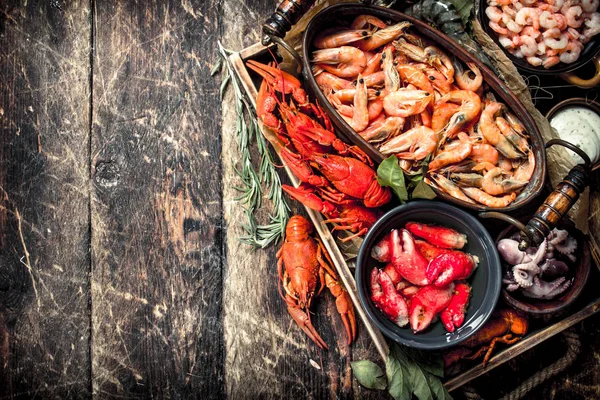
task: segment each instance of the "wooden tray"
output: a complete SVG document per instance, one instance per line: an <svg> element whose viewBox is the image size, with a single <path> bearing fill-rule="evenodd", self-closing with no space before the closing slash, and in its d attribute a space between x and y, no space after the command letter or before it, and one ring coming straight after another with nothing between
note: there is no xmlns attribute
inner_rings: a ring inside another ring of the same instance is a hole
<svg viewBox="0 0 600 400"><path fill-rule="evenodd" d="M485 368L480 364L446 381L445 386L450 391L454 390L474 379L488 372L581 321L600 311L600 297L596 296L580 305L578 309L569 316L564 318L545 328L530 333L522 340L498 353L490 359ZM357 312L372 340L383 361L387 359L389 349L386 341L381 333L368 318L359 300L353 274L350 269L341 251L327 226L323 223L324 219L320 213L305 207L307 212L332 259L339 275L349 293ZM253 59L263 62L269 55L268 49L258 43L230 55L229 59L250 100L254 106L257 93L257 84L251 77L245 65L246 60ZM282 145L278 138L260 123L261 132L274 148L278 155ZM294 186L298 186L300 182L286 166L286 172ZM275 48L271 46L270 51L275 52Z"/></svg>

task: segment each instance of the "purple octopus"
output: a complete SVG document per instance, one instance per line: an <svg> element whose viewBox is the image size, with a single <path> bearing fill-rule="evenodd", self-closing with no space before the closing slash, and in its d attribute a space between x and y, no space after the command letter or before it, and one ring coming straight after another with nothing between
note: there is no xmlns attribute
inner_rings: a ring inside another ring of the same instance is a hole
<svg viewBox="0 0 600 400"><path fill-rule="evenodd" d="M569 288L572 281L566 278L569 269L566 263L556 258L558 254L573 262L577 261L574 253L577 248L577 241L565 231L554 228L539 247L531 247L524 251L518 250L518 234L510 238L501 239L498 243L497 248L502 258L513 267L506 271L503 281L508 291L515 291L519 289L525 296L538 299L551 299L561 294Z"/></svg>

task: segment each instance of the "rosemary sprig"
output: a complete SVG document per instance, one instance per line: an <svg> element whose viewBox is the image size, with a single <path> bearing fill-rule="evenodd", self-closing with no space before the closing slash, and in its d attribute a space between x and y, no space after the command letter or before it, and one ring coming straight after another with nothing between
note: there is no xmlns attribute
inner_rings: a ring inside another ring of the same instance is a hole
<svg viewBox="0 0 600 400"><path fill-rule="evenodd" d="M281 184L266 140L260 131L255 113L250 102L243 92L241 83L230 65L228 57L232 52L226 49L218 42L219 59L211 72L214 76L221 68L224 72L220 90L221 101L229 83L234 88L235 106L237 115L236 128L236 136L241 157L240 167L234 167L243 184L235 189L241 193L236 199L243 205L246 220L242 225L246 234L239 239L243 242L257 248L264 248L283 237L288 219L290 209L282 193ZM268 199L273 202L273 212L269 216L269 223L265 225L259 225L256 216L256 212L261 206L263 190L262 185L268 188ZM258 151L259 159L256 163L258 167L258 172L252 159L251 147L254 143Z"/></svg>

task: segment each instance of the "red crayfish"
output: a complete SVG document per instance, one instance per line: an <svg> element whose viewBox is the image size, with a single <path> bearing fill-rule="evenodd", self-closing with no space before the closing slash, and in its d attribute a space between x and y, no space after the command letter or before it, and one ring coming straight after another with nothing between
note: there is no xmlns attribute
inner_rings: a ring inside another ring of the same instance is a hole
<svg viewBox="0 0 600 400"><path fill-rule="evenodd" d="M314 228L311 222L299 215L295 215L289 221L286 227L286 239L277 254L280 283L280 293L282 284L285 294L281 294L287 305L288 311L294 320L302 329L320 348L327 349L327 346L312 324L309 311L314 296L320 294L325 285L336 299L336 308L341 317L347 333L349 345L356 337L356 320L353 306L347 291L339 284L337 274L333 269L330 257L319 240L311 237Z"/></svg>
<svg viewBox="0 0 600 400"><path fill-rule="evenodd" d="M333 229L350 231L354 234L343 239L347 240L365 233L382 213L375 208L390 202L391 194L389 188L381 186L377 181L375 171L371 168L372 162L366 154L358 147L345 144L335 135L331 122L323 110L316 104L312 104L296 78L271 64L267 65L250 60L247 66L263 78L257 97L257 114L260 121L275 132L284 145L280 154L285 163L302 183L298 188L282 184L283 190L308 207L323 213L328 218L327 222L340 224ZM290 94L289 105L282 96ZM277 97L276 93L282 94L281 100Z"/></svg>

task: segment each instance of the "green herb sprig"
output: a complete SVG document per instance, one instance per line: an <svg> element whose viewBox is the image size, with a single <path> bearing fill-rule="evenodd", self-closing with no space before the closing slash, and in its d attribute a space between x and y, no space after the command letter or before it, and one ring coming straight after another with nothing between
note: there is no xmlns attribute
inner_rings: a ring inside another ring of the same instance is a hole
<svg viewBox="0 0 600 400"><path fill-rule="evenodd" d="M351 363L354 375L360 384L371 389L383 390L387 389L391 397L397 400L410 400L415 396L420 400L451 400L452 398L439 379L443 377L443 360L439 357L432 354L408 348L392 343L390 347L390 352L386 363L385 374L378 365L368 360L355 361Z"/></svg>
<svg viewBox="0 0 600 400"><path fill-rule="evenodd" d="M235 171L242 181L242 185L236 188L241 194L235 199L243 205L246 220L242 225L246 233L239 240L256 248L265 248L270 244L283 238L289 215L290 208L282 194L281 183L278 175L266 140L260 131L256 115L250 102L242 89L242 85L229 62L228 57L233 52L224 48L219 41L218 46L219 57L210 74L214 76L222 68L223 76L220 91L221 101L229 83L233 87L237 117L236 124L236 136L241 159L239 168L234 166ZM268 188L268 199L273 202L273 212L269 216L269 223L265 225L260 225L256 217L256 212L261 206L263 191L263 185ZM258 171L252 158L251 146L255 144L259 154Z"/></svg>

